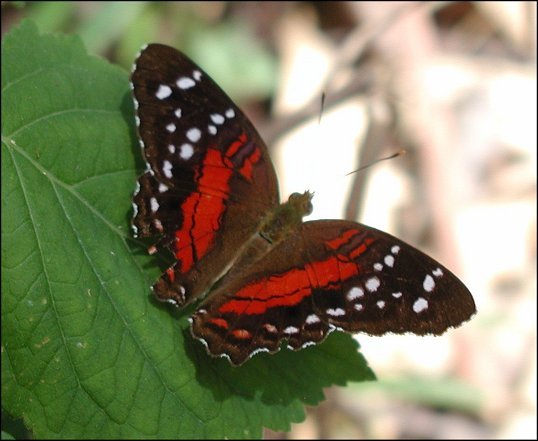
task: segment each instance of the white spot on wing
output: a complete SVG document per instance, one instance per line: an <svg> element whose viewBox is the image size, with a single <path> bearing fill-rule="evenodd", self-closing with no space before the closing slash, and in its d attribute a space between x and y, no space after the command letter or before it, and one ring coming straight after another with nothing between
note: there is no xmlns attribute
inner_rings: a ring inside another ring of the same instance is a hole
<svg viewBox="0 0 538 441"><path fill-rule="evenodd" d="M171 133L173 133L176 129L176 128L175 124L171 123L166 126L166 130L170 132Z"/></svg>
<svg viewBox="0 0 538 441"><path fill-rule="evenodd" d="M359 303L357 304L355 304L354 307L355 310L360 311L363 309L363 305Z"/></svg>
<svg viewBox="0 0 538 441"><path fill-rule="evenodd" d="M159 205L156 199L157 198L151 197L153 198L150 198L151 211L155 213L159 209Z"/></svg>
<svg viewBox="0 0 538 441"><path fill-rule="evenodd" d="M330 308L326 310L327 314L333 316L341 316L345 315L345 310L341 308L333 308L335 309Z"/></svg>
<svg viewBox="0 0 538 441"><path fill-rule="evenodd" d="M380 300L376 303L379 309L383 309L385 305L385 302L382 300Z"/></svg>
<svg viewBox="0 0 538 441"><path fill-rule="evenodd" d="M208 125L208 131L211 135L215 135L217 132L217 128L213 125L209 124L211 125Z"/></svg>
<svg viewBox="0 0 538 441"><path fill-rule="evenodd" d="M217 113L215 114L211 114L210 117L213 122L218 125L222 125L225 120L225 118L221 115Z"/></svg>
<svg viewBox="0 0 538 441"><path fill-rule="evenodd" d="M194 127L190 129L189 129L186 134L187 138L192 142L197 142L201 137L201 132L198 128Z"/></svg>
<svg viewBox="0 0 538 441"><path fill-rule="evenodd" d="M365 285L368 291L373 292L374 292L379 288L380 284L380 282L378 278L376 277L372 277L366 281Z"/></svg>
<svg viewBox="0 0 538 441"><path fill-rule="evenodd" d="M185 143L187 144L183 144L180 148L180 153L179 155L182 159L187 160L191 158L194 152L193 147L189 144Z"/></svg>
<svg viewBox="0 0 538 441"><path fill-rule="evenodd" d="M364 291L361 288L357 287L352 287L348 292L346 296L346 297L348 301L352 301L363 296L364 295Z"/></svg>
<svg viewBox="0 0 538 441"><path fill-rule="evenodd" d="M172 173L172 164L167 160L166 159L163 163L163 167L162 168L164 175L168 178L172 178L173 174Z"/></svg>
<svg viewBox="0 0 538 441"><path fill-rule="evenodd" d="M194 70L193 72L193 76L196 81L199 81L200 80L202 75L200 71L198 70Z"/></svg>
<svg viewBox="0 0 538 441"><path fill-rule="evenodd" d="M288 335L294 334L299 332L298 328L292 326L288 326L290 327L285 328L283 332Z"/></svg>
<svg viewBox="0 0 538 441"><path fill-rule="evenodd" d="M387 266L392 268L394 264L395 259L394 258L392 255L386 255L384 259L384 262Z"/></svg>
<svg viewBox="0 0 538 441"><path fill-rule="evenodd" d="M428 274L425 278L423 282L423 287L425 291L430 292L435 288L435 282L433 278Z"/></svg>
<svg viewBox="0 0 538 441"><path fill-rule="evenodd" d="M312 324L320 322L320 321L319 317L315 314L309 314L311 315L307 316L306 320L305 320L307 324Z"/></svg>
<svg viewBox="0 0 538 441"><path fill-rule="evenodd" d="M158 189L159 193L163 193L167 191L168 191L169 187L164 184L160 183Z"/></svg>
<svg viewBox="0 0 538 441"><path fill-rule="evenodd" d="M177 108L174 112L175 115L178 119L181 118L182 114L182 112L181 108Z"/></svg>
<svg viewBox="0 0 538 441"><path fill-rule="evenodd" d="M432 273L435 277L439 277L443 276L443 272L441 268L436 268Z"/></svg>
<svg viewBox="0 0 538 441"><path fill-rule="evenodd" d="M383 269L383 265L380 263L378 262L373 265L374 270L379 271L381 271Z"/></svg>
<svg viewBox="0 0 538 441"><path fill-rule="evenodd" d="M396 292L392 293L392 296L395 298L399 298L403 295L402 294L401 292Z"/></svg>
<svg viewBox="0 0 538 441"><path fill-rule="evenodd" d="M419 313L427 309L428 308L428 304L427 300L421 297L420 297L414 302L413 306L413 309L415 313Z"/></svg>
<svg viewBox="0 0 538 441"><path fill-rule="evenodd" d="M400 251L400 247L398 245L395 245L391 248L391 252L396 255Z"/></svg>
<svg viewBox="0 0 538 441"><path fill-rule="evenodd" d="M166 98L171 95L172 91L170 87L166 85L160 85L155 95L157 98L161 100Z"/></svg>
<svg viewBox="0 0 538 441"><path fill-rule="evenodd" d="M225 113L225 116L230 119L234 117L235 117L235 113L233 108L228 109Z"/></svg>
<svg viewBox="0 0 538 441"><path fill-rule="evenodd" d="M175 146L171 144L169 144L168 147L168 149L172 154L175 153Z"/></svg>
<svg viewBox="0 0 538 441"><path fill-rule="evenodd" d="M188 77L180 77L176 82L177 86L181 89L183 90L188 89L194 86L195 85L195 81L192 78Z"/></svg>

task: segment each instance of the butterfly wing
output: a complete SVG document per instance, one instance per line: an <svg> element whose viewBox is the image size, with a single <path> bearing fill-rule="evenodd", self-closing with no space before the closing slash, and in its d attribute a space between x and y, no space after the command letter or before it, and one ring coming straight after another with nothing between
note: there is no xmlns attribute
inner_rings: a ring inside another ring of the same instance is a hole
<svg viewBox="0 0 538 441"><path fill-rule="evenodd" d="M256 230L263 216L279 202L276 176L265 145L251 123L212 79L187 57L173 48L158 44L152 44L144 48L135 62L131 78L142 150L149 169L138 179L138 189L133 198L135 211L133 226L138 237L158 236L152 250L160 246L167 248L174 254L177 262L162 275L153 288L157 298L180 306L203 294L233 261L238 250Z"/></svg>
<svg viewBox="0 0 538 441"><path fill-rule="evenodd" d="M357 223L346 221L323 220L303 223L298 232L277 245L263 258L222 286L201 305L192 317L192 335L204 341L210 354L227 356L233 364L240 364L259 351L276 352L282 340L287 340L289 348L298 349L320 342L334 329L378 335L388 333L442 334L447 328L457 326L471 317L476 310L470 291L451 272L430 257L390 235Z"/></svg>

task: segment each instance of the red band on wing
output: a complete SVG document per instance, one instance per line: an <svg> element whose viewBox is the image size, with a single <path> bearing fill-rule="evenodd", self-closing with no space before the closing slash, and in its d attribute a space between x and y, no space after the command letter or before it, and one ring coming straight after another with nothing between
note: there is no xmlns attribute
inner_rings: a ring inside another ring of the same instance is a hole
<svg viewBox="0 0 538 441"><path fill-rule="evenodd" d="M170 281L170 282L174 282L175 280L175 273L173 269L174 268L169 268L166 270L166 274L167 274Z"/></svg>
<svg viewBox="0 0 538 441"><path fill-rule="evenodd" d="M228 312L233 312L237 314L262 314L266 309L279 306L291 306L297 304L305 297L311 294L311 289L308 281L308 277L304 269L294 269L280 275L275 275L257 282L252 283L239 290L230 301L222 305L218 310L223 313Z"/></svg>
<svg viewBox="0 0 538 441"><path fill-rule="evenodd" d="M344 254L348 254L349 258L355 259L366 251L371 244L376 240L371 237L365 237L359 230L351 229L346 231L339 237L327 242L327 245L331 248L339 251Z"/></svg>
<svg viewBox="0 0 538 441"><path fill-rule="evenodd" d="M347 256L339 255L320 262L314 262L306 265L305 268L308 274L311 285L313 288L334 289L339 288L341 282L357 275L358 275L357 265L346 257Z"/></svg>
<svg viewBox="0 0 538 441"><path fill-rule="evenodd" d="M244 164L243 166L239 171L246 179L250 181L252 178L253 166L258 162L261 157L261 153L260 149L256 147L252 154L246 159Z"/></svg>
<svg viewBox="0 0 538 441"><path fill-rule="evenodd" d="M361 269L353 260L366 251L374 239L367 238L358 243L352 243L359 240L358 230L348 230L341 236L326 243L332 249L344 248L354 245L352 249L348 251L348 256L341 254L334 255L322 261L308 263L302 268L294 268L281 274L272 276L249 284L241 289L227 302L221 305L219 309L219 313L252 314L261 314L270 308L295 305L299 303L306 297L312 294L312 289L337 290L341 288L342 282L358 275Z"/></svg>
<svg viewBox="0 0 538 441"><path fill-rule="evenodd" d="M226 151L226 156L229 157L233 157L240 150L242 146L244 146L247 140L246 132L242 132L241 135L239 135L238 139L231 144Z"/></svg>
<svg viewBox="0 0 538 441"><path fill-rule="evenodd" d="M336 250L346 243L354 236L360 232L357 230L352 229L345 231L341 236L327 242L327 246L328 246L332 249Z"/></svg>
<svg viewBox="0 0 538 441"><path fill-rule="evenodd" d="M197 172L196 181L198 185L198 190L187 197L181 206L181 210L184 215L184 221L182 227L176 233L177 242L176 257L181 263L181 272L185 273L191 269L195 260L204 256L208 251L215 237L215 233L220 226L220 218L225 209L224 200L228 198L229 192L229 181L233 171L229 165L225 163L221 153L214 149L208 149L202 165Z"/></svg>
<svg viewBox="0 0 538 441"><path fill-rule="evenodd" d="M252 142L248 142L248 136L244 131L228 148L224 156L220 151L213 148L209 148L203 161L196 173L195 178L197 185L197 190L188 196L182 204L181 209L184 219L181 229L176 231L176 257L179 261L181 266L180 271L186 274L194 265L195 261L207 254L214 241L216 233L221 226L221 218L225 210L225 200L229 199L230 187L229 182L235 170L247 179L251 181L254 164L260 160L262 151Z"/></svg>
<svg viewBox="0 0 538 441"><path fill-rule="evenodd" d="M248 331L245 329L233 329L231 333L235 338L243 340L249 340L252 336L252 334Z"/></svg>
<svg viewBox="0 0 538 441"><path fill-rule="evenodd" d="M368 248L375 240L370 238L367 238L363 243L357 247L353 249L349 256L350 256L351 259L355 259L365 252Z"/></svg>
<svg viewBox="0 0 538 441"><path fill-rule="evenodd" d="M254 165L261 159L261 151L252 141L250 142L245 132L243 132L234 143L232 143L226 152L226 157L231 159L231 160L236 166L238 171L243 177L249 181L252 181L252 174Z"/></svg>
<svg viewBox="0 0 538 441"><path fill-rule="evenodd" d="M221 328L226 329L228 328L228 324L227 321L221 318L212 318L208 320L210 321L209 322Z"/></svg>

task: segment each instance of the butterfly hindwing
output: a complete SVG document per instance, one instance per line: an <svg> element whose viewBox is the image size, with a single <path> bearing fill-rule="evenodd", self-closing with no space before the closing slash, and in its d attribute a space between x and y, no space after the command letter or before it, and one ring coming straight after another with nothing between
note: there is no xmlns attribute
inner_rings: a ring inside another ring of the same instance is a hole
<svg viewBox="0 0 538 441"><path fill-rule="evenodd" d="M154 286L156 297L180 306L201 295L226 269L243 243L255 232L263 216L279 203L276 176L265 145L253 126L227 95L195 64L179 51L164 45L152 44L142 50L134 65L132 80L139 134L148 169L139 179L139 187L134 197L135 216L132 222L138 237L159 236L155 245L167 247L175 255L176 263L164 273Z"/></svg>
<svg viewBox="0 0 538 441"><path fill-rule="evenodd" d="M326 220L305 222L298 232L277 245L261 260L219 287L212 297L202 304L192 318L192 334L204 341L212 355L226 355L235 364L241 364L253 354L262 351L276 352L282 341L287 340L288 346L297 349L320 342L334 329L378 335L390 332L396 333L439 334L469 318L475 311L473 299L466 287L449 271L430 257L390 235L355 222Z"/></svg>

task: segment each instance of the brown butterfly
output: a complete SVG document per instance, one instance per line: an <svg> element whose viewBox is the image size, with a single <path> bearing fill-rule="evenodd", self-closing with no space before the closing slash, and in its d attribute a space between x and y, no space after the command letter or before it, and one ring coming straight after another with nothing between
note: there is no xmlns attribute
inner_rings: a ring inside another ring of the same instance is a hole
<svg viewBox="0 0 538 441"><path fill-rule="evenodd" d="M438 334L467 320L476 312L473 298L462 282L441 264L395 237L359 223L340 220L302 221L312 210L310 192L292 194L286 203L280 203L277 178L265 144L251 123L233 102L205 72L182 53L168 46L153 43L142 50L134 65L132 83L140 142L149 169L139 178L133 201L135 212L133 226L138 237L156 237L151 252L164 247L174 253L175 261L152 287L157 299L182 307L204 297L191 319L192 335L204 342L210 355L228 357L232 364L239 365L259 351L277 352L283 340L294 350L321 342L334 329L378 335L392 333Z"/></svg>

